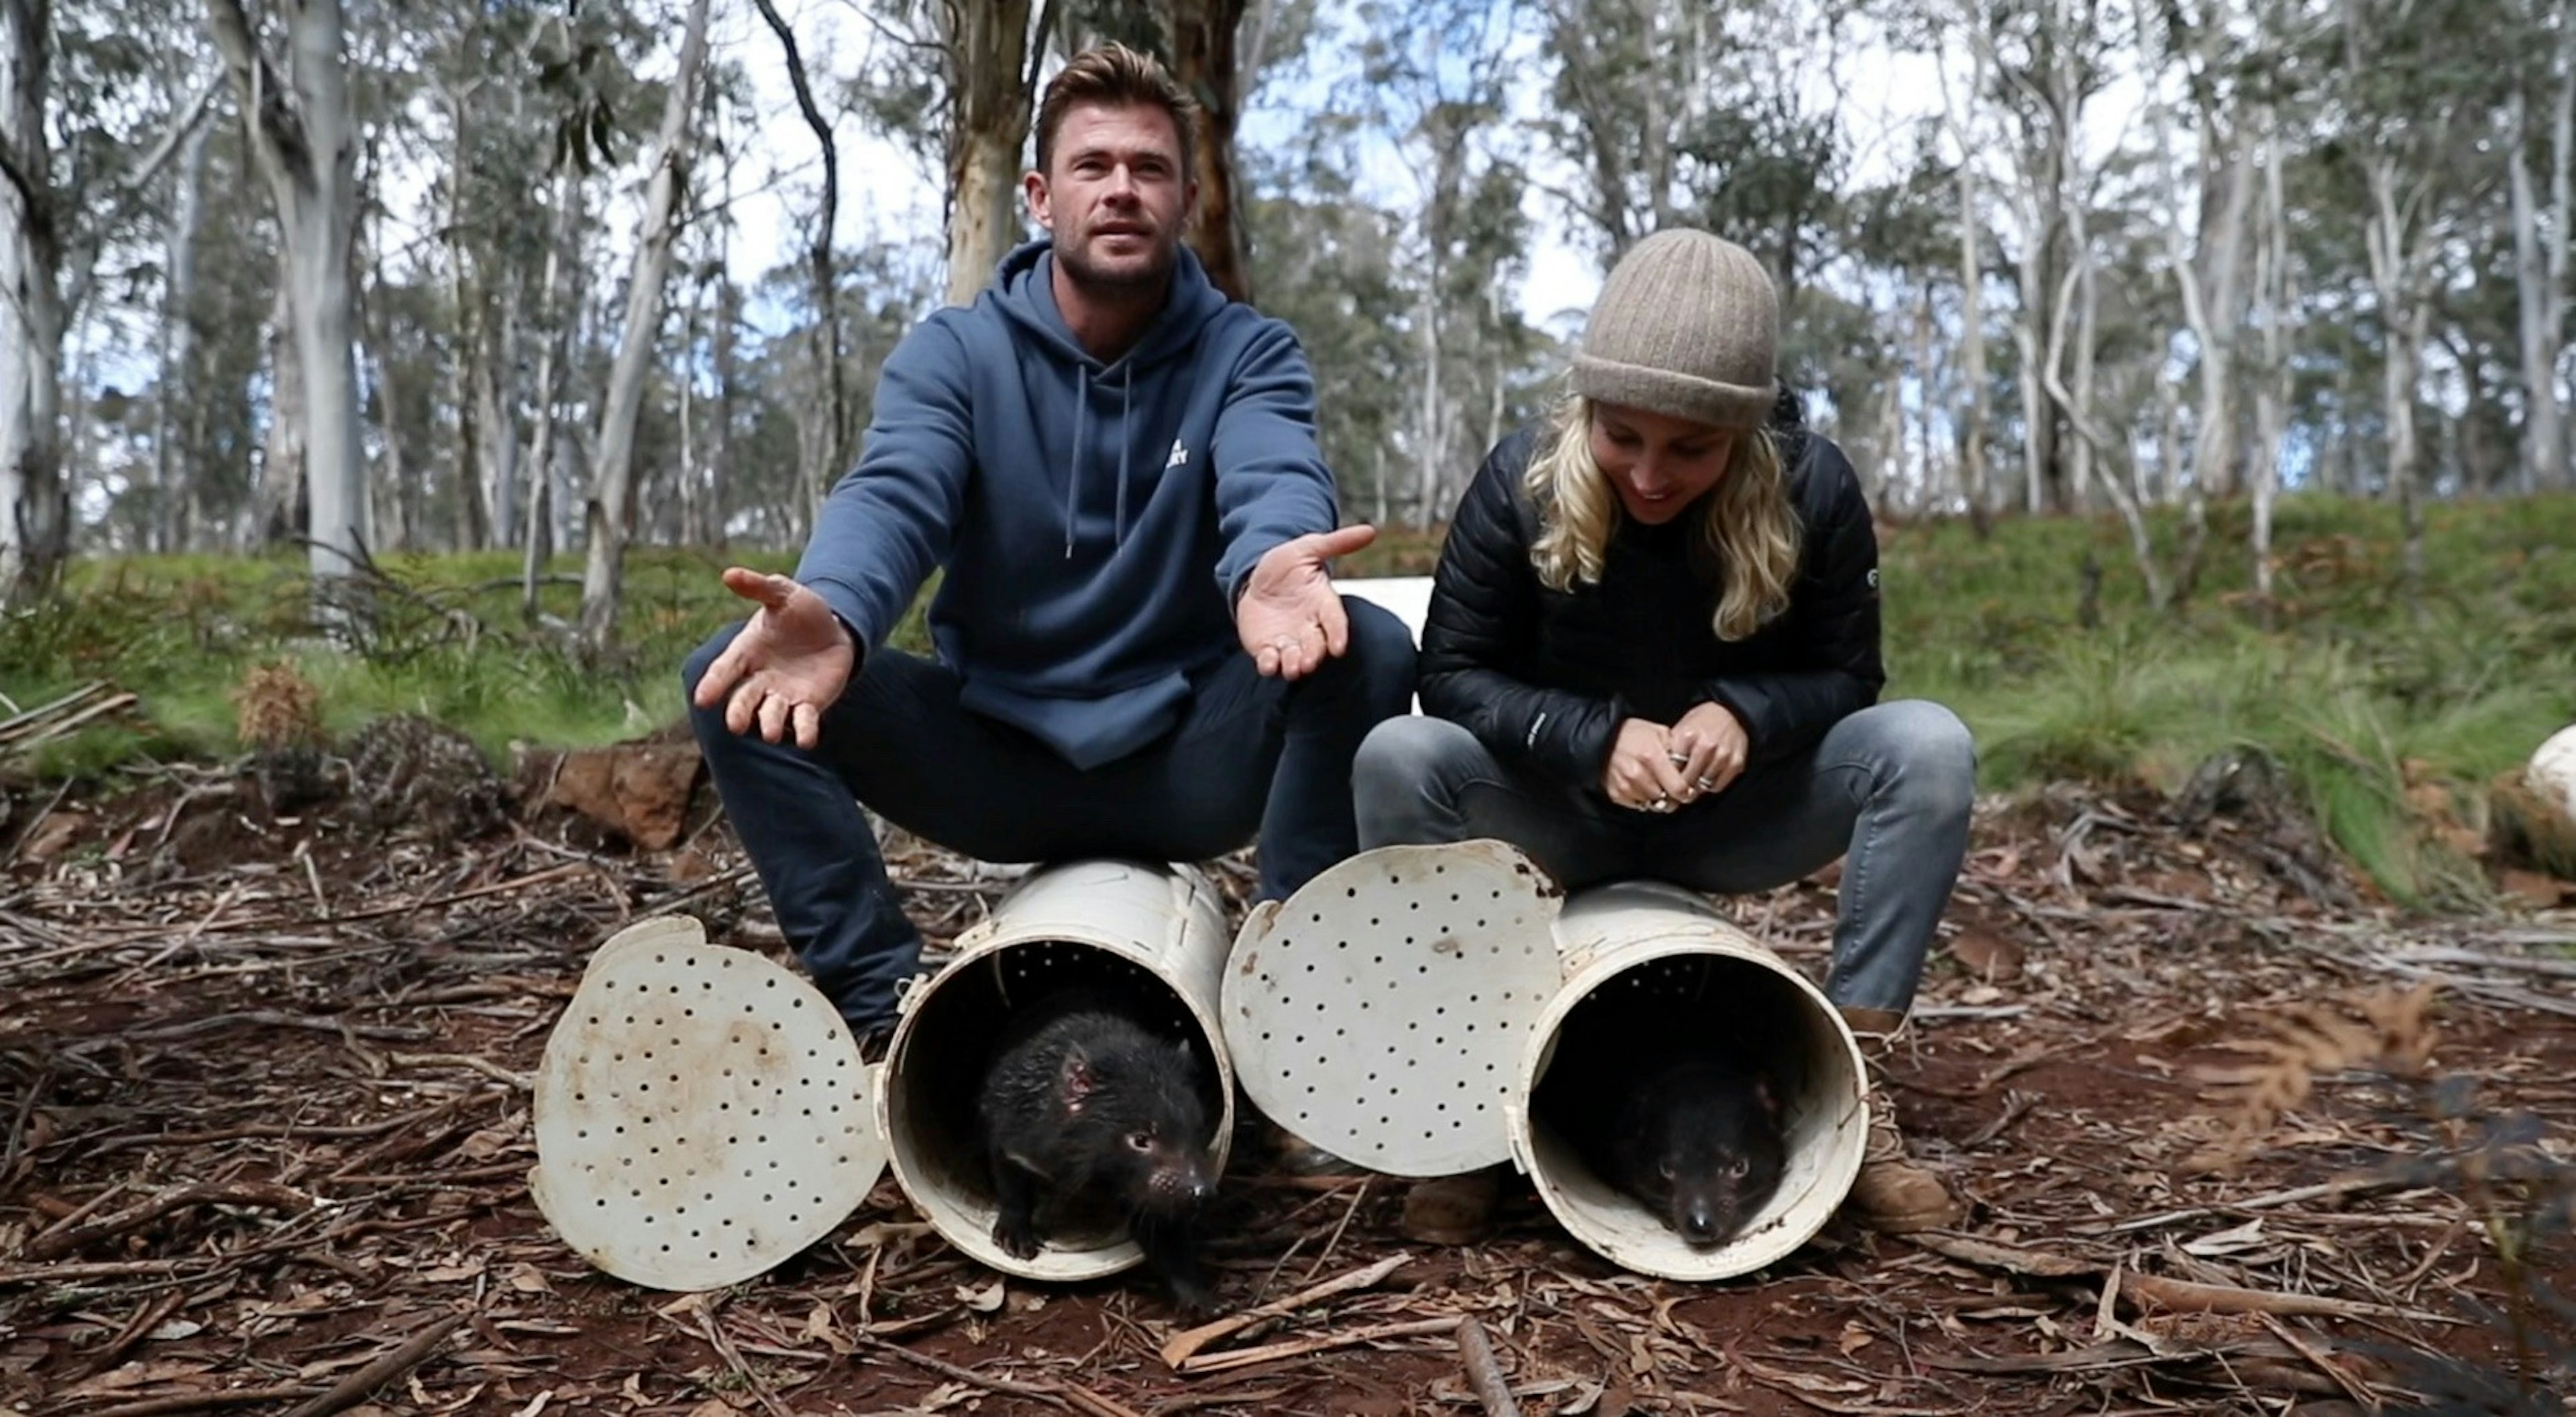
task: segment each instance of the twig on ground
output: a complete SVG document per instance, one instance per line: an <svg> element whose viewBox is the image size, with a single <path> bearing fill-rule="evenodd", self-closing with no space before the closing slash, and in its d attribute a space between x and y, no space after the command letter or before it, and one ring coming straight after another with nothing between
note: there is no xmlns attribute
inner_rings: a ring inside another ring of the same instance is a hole
<svg viewBox="0 0 2576 1417"><path fill-rule="evenodd" d="M331 1388L287 1413L285 1417L324 1417L358 1403L383 1384L407 1372L424 1362L445 1339L468 1321L468 1314L451 1314L435 1322L334 1384Z"/></svg>
<svg viewBox="0 0 2576 1417"><path fill-rule="evenodd" d="M1520 1417L1520 1409L1481 1324L1471 1315L1461 1315L1456 1324L1456 1338L1467 1383L1490 1417Z"/></svg>
<svg viewBox="0 0 2576 1417"><path fill-rule="evenodd" d="M1457 1321L1453 1315L1433 1319L1387 1323L1342 1332L1280 1342L1249 1349L1194 1356L1173 1366L1183 1374L1220 1371L1340 1348L1404 1338L1451 1332Z"/></svg>
<svg viewBox="0 0 2576 1417"><path fill-rule="evenodd" d="M1210 1344L1266 1318L1286 1314L1340 1294L1374 1286L1411 1259L1410 1253L1401 1252L1278 1299L1173 1335L1161 1348L1162 1359L1175 1369Z"/></svg>
<svg viewBox="0 0 2576 1417"><path fill-rule="evenodd" d="M940 1375L990 1392L1030 1399L1057 1408L1069 1408L1072 1402L1061 1393L1048 1387L996 1377L938 1359L866 1333L855 1335L863 1347L926 1369Z"/></svg>

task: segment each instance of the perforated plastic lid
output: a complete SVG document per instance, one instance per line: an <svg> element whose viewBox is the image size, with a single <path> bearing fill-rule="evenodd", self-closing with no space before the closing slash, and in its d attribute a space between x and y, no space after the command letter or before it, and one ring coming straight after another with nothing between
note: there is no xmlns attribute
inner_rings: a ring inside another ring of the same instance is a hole
<svg viewBox="0 0 2576 1417"><path fill-rule="evenodd" d="M1383 847L1356 855L1324 871L1278 906L1255 913L1235 942L1224 976L1220 1012L1240 1084L1265 1115L1333 1155L1384 1173L1416 1177L1460 1174L1511 1158L1506 1112L1517 1083L1522 1040L1559 983L1558 951L1551 931L1558 889L1524 854L1500 841L1481 840L1448 845Z"/></svg>
<svg viewBox="0 0 2576 1417"><path fill-rule="evenodd" d="M608 1274L653 1288L699 1291L755 1277L831 1232L857 1207L881 1175L885 1157L869 1105L873 1080L840 1016L806 980L754 953L709 944L694 918L658 917L631 924L601 945L547 1044L532 1103L539 1161L528 1180L539 1209L569 1246Z"/></svg>

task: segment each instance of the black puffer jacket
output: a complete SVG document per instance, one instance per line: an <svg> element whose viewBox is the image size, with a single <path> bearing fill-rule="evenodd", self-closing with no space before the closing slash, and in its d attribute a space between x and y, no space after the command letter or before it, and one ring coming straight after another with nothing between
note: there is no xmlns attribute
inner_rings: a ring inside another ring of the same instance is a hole
<svg viewBox="0 0 2576 1417"><path fill-rule="evenodd" d="M1527 426L1493 448L1456 513L1439 562L1422 641L1419 692L1425 712L1462 723L1502 760L1530 765L1570 787L1598 791L1619 723L1632 716L1668 726L1700 702L1722 702L1745 724L1755 764L1811 748L1834 722L1874 702L1883 685L1876 543L1868 508L1849 460L1830 440L1787 421L1774 421L1802 534L1800 565L1788 608L1746 640L1721 642L1712 625L1720 587L1712 569L1694 565L1695 513L1654 528L1622 518L1605 553L1601 582L1563 594L1543 587L1529 558L1540 518L1521 481L1544 429Z"/></svg>

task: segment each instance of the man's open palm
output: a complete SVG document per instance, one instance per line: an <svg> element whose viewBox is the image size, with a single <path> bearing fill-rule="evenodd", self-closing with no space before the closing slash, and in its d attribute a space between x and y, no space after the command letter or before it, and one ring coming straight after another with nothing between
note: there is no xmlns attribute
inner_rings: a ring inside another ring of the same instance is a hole
<svg viewBox="0 0 2576 1417"><path fill-rule="evenodd" d="M722 573L726 588L760 606L702 678L693 697L701 709L724 703L727 730L741 735L756 725L764 740L777 744L791 730L799 748L811 749L818 742L821 715L844 691L856 666L857 650L850 634L820 595L789 577L733 567Z"/></svg>
<svg viewBox="0 0 2576 1417"><path fill-rule="evenodd" d="M1362 549L1374 540L1374 527L1362 524L1296 538L1271 549L1256 563L1236 610L1238 633L1244 649L1255 658L1259 672L1293 681L1319 668L1328 657L1341 655L1348 647L1348 618L1326 568L1330 558Z"/></svg>

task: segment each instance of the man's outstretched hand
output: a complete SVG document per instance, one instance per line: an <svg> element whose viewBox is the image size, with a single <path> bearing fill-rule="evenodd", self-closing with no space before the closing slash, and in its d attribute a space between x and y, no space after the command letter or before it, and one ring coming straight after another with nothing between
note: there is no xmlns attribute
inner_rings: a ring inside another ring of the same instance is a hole
<svg viewBox="0 0 2576 1417"><path fill-rule="evenodd" d="M1295 680L1318 669L1328 657L1341 655L1348 647L1348 619L1325 565L1331 558L1362 549L1375 540L1374 526L1362 524L1296 538L1276 546L1260 558L1250 575L1235 614L1240 640L1261 674Z"/></svg>
<svg viewBox="0 0 2576 1417"><path fill-rule="evenodd" d="M703 710L724 703L727 730L741 735L756 725L764 740L778 744L791 729L798 747L811 750L819 739L820 715L843 693L856 666L857 650L851 635L819 594L790 578L732 566L722 574L727 589L760 605L724 652L712 663L695 690L694 705Z"/></svg>

